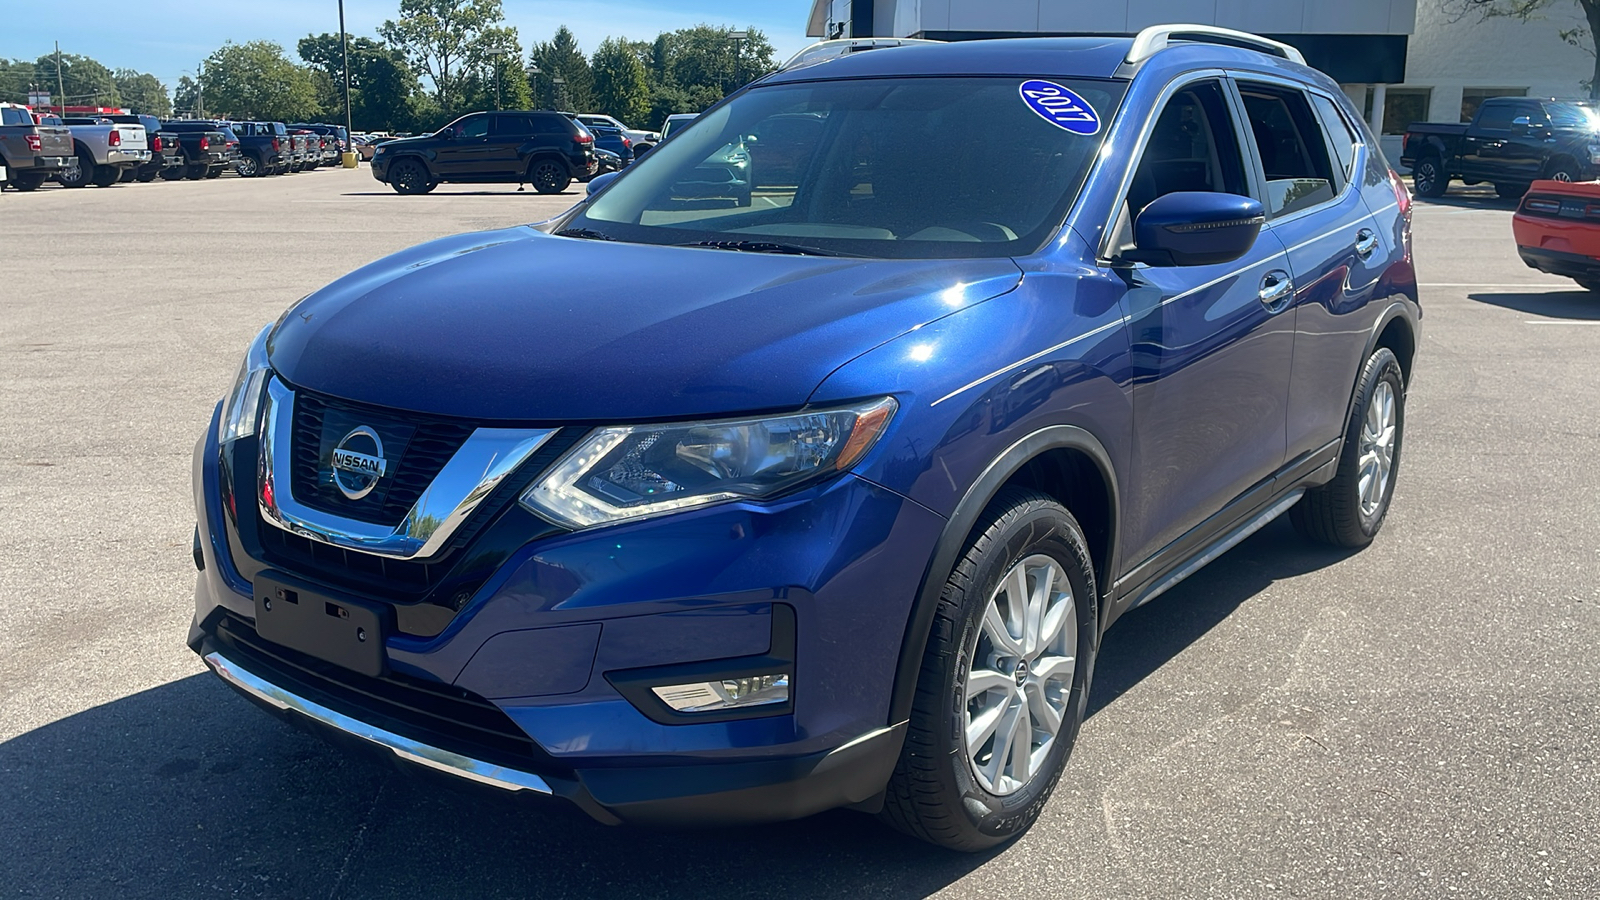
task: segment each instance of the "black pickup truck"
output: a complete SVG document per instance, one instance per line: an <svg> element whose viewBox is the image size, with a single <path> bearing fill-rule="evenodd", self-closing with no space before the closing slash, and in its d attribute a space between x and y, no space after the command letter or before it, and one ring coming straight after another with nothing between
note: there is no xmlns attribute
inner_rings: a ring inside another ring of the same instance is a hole
<svg viewBox="0 0 1600 900"><path fill-rule="evenodd" d="M228 123L240 142L239 175L246 177L283 174L289 172L293 159L292 143L284 123L239 121Z"/></svg>
<svg viewBox="0 0 1600 900"><path fill-rule="evenodd" d="M1600 169L1600 105L1585 101L1561 101L1514 97L1485 99L1470 124L1416 123L1405 134L1400 162L1411 167L1415 194L1424 197L1442 197L1453 178L1468 184L1491 183L1500 197L1521 197L1534 180L1578 181L1593 178Z"/></svg>
<svg viewBox="0 0 1600 900"><path fill-rule="evenodd" d="M179 180L185 178L195 180L218 177L231 162L229 153L228 138L215 122L204 120L183 120L163 123L163 131L175 134L179 141L183 157L181 165L163 170L162 177L168 180Z"/></svg>
<svg viewBox="0 0 1600 900"><path fill-rule="evenodd" d="M184 154L178 133L167 131L156 116L133 114L110 114L99 117L121 124L138 124L145 127L152 160L141 167L125 170L122 178L124 182L136 180L142 183L152 182L163 170L184 164Z"/></svg>

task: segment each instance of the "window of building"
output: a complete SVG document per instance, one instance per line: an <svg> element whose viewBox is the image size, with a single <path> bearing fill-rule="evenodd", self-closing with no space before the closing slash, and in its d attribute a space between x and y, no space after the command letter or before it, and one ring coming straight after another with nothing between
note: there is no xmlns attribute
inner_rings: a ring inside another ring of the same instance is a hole
<svg viewBox="0 0 1600 900"><path fill-rule="evenodd" d="M1424 88L1397 88L1391 87L1386 90L1382 134L1387 135L1404 135L1413 123L1427 121L1432 89Z"/></svg>
<svg viewBox="0 0 1600 900"><path fill-rule="evenodd" d="M1240 89L1267 184L1267 211L1269 216L1286 215L1333 199L1336 193L1333 167L1329 157L1329 144L1304 94L1297 90L1241 82Z"/></svg>
<svg viewBox="0 0 1600 900"><path fill-rule="evenodd" d="M1460 122L1465 123L1471 122L1484 100L1495 97L1527 97L1527 88L1466 88L1463 92L1463 96L1460 112Z"/></svg>

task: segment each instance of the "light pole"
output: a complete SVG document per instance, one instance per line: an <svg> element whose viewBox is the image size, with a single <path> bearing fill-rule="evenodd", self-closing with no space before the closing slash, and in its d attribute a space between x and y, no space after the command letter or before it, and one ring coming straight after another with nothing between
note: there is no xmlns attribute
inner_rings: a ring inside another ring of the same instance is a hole
<svg viewBox="0 0 1600 900"><path fill-rule="evenodd" d="M353 130L352 122L350 88L350 74L348 58L348 37L346 32L343 0L338 1L342 53L343 59L344 95L346 118L346 136ZM347 143L341 150L341 154L354 149Z"/></svg>
<svg viewBox="0 0 1600 900"><path fill-rule="evenodd" d="M566 92L566 79L559 74L552 77L554 98L556 105L557 111L570 111L565 108L568 106Z"/></svg>
<svg viewBox="0 0 1600 900"><path fill-rule="evenodd" d="M748 42L749 36L749 31L728 31L728 38L733 43L735 56L734 61L734 79L738 86L742 86L741 67L741 50L744 43Z"/></svg>
<svg viewBox="0 0 1600 900"><path fill-rule="evenodd" d="M537 79L541 72L536 58L530 57L527 73L530 89L534 94L538 93ZM539 99L536 95L533 99L534 103L539 103Z"/></svg>
<svg viewBox="0 0 1600 900"><path fill-rule="evenodd" d="M501 78L502 60L507 51L499 47L488 50L488 55L492 58L495 73L496 95L495 110L501 109Z"/></svg>
<svg viewBox="0 0 1600 900"><path fill-rule="evenodd" d="M62 73L62 69L61 54L58 40L55 45L56 66L57 70L60 113L63 118L66 116L65 103L64 79Z"/></svg>

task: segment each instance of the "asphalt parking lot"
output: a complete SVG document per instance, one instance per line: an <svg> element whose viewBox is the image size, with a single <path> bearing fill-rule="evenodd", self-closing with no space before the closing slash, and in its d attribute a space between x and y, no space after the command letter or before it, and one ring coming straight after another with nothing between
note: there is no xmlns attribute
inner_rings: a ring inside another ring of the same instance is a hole
<svg viewBox="0 0 1600 900"><path fill-rule="evenodd" d="M433 236L543 219L576 200L582 186L554 198L497 186L399 198L360 168L265 179L143 184L0 195L0 644L0 895L22 897L698 897L1592 898L1600 895L1600 468L1596 468L1600 298L1520 265L1510 239L1508 203L1468 192L1418 207L1415 233L1426 323L1394 509L1378 542L1357 555L1308 547L1282 521L1267 528L1179 587L1125 618L1107 637L1078 750L1041 821L1023 840L987 855L957 856L904 838L846 811L780 826L705 833L608 829L556 807L449 789L338 752L261 714L216 681L184 645L192 595L190 461L193 444L253 334L299 297L352 268Z"/></svg>

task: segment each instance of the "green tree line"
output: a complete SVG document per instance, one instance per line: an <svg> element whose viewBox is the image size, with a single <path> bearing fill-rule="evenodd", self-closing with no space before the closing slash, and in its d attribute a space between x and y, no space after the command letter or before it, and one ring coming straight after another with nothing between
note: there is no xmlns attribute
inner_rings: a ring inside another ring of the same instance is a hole
<svg viewBox="0 0 1600 900"><path fill-rule="evenodd" d="M611 114L633 127L658 128L669 114L701 111L737 88L774 69L773 46L759 30L700 25L660 34L652 42L608 38L587 55L564 25L549 40L524 48L516 28L505 24L502 0L401 0L397 17L381 24L375 36L348 37L351 124L361 131L430 131L464 112L497 108L540 108ZM285 47L270 41L227 42L200 62L193 77L184 74L171 91L153 76L128 70L112 71L87 56L61 55L68 104L118 105L153 115L209 116L282 121L343 121L346 62L339 35L323 33L299 39L292 59ZM56 63L53 53L34 62L0 60L0 98L23 103L32 84L55 94Z"/></svg>

